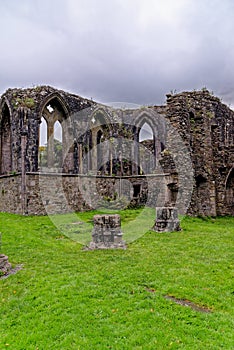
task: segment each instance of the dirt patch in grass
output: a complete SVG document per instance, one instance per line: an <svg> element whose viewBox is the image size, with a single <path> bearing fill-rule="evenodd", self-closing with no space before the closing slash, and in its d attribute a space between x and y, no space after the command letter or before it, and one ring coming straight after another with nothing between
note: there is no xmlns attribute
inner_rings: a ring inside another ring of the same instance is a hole
<svg viewBox="0 0 234 350"><path fill-rule="evenodd" d="M201 306L198 305L188 300L184 299L179 299L173 296L170 296L166 295L165 298L166 299L170 300L180 305L187 307L189 307L196 311L206 313L210 313L212 312L209 308Z"/></svg>

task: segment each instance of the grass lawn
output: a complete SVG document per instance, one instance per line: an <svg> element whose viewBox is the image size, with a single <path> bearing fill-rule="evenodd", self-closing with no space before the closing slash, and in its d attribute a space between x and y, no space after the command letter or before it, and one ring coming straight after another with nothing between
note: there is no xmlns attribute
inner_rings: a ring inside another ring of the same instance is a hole
<svg viewBox="0 0 234 350"><path fill-rule="evenodd" d="M77 241L74 229L68 216L59 216L61 228L56 228L48 217L29 217L0 213L0 231L2 235L2 253L7 254L12 265L23 264L23 269L5 279L0 279L0 349L24 350L115 349L119 350L132 349L189 349L193 350L210 349L234 349L234 316L233 255L234 218L201 219L197 218L184 218L182 222L183 232L158 234L150 230L137 240L131 241L136 233L130 231L135 227L130 225L141 211L127 210L121 212L123 227L127 228L130 242L127 250L85 251ZM189 306L180 305L164 296L171 296L192 302L198 306L207 308L211 312L201 312ZM79 218L91 226L91 219L95 212L79 214ZM143 232L146 228L138 224L138 228ZM85 228L85 242L89 239ZM80 230L78 223L75 230Z"/></svg>

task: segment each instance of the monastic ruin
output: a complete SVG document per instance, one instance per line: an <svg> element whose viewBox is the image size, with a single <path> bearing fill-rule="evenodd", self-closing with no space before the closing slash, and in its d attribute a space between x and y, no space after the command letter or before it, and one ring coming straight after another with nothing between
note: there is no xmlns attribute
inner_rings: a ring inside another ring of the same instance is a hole
<svg viewBox="0 0 234 350"><path fill-rule="evenodd" d="M39 86L34 88L22 89L8 89L0 98L0 211L34 215L86 210L97 207L100 203L117 201L124 197L130 206L141 205L176 207L190 215L234 215L234 112L207 90L169 94L165 105L144 107L137 109L117 109L47 86ZM44 145L41 140L43 135L47 138ZM56 135L56 127L60 132L60 139Z"/></svg>
<svg viewBox="0 0 234 350"><path fill-rule="evenodd" d="M110 215L95 215L93 219L94 225L92 236L92 240L89 245L87 249L91 250L98 249L126 249L125 243L122 239L121 222L120 215L116 214Z"/></svg>

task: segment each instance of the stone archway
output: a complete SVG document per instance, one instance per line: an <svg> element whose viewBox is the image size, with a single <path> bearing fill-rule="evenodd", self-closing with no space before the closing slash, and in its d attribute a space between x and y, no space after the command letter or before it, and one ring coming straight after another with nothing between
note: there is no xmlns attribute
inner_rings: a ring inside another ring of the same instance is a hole
<svg viewBox="0 0 234 350"><path fill-rule="evenodd" d="M153 130L153 129L147 120L143 119L141 123L141 127L139 128L138 137L138 144L142 145L144 147L139 147L139 163L140 167L144 172L149 174L150 173L154 170L156 161L156 147L155 136ZM151 153L153 157L148 158ZM146 149L150 150L148 151L150 152L145 152Z"/></svg>
<svg viewBox="0 0 234 350"><path fill-rule="evenodd" d="M233 215L234 215L234 168L232 168L229 173L226 180L225 189L225 198L226 204L227 206L228 214Z"/></svg>
<svg viewBox="0 0 234 350"><path fill-rule="evenodd" d="M68 128L66 124L66 120L68 115L68 111L65 108L60 98L53 95L47 99L43 106L41 110L41 122L45 119L46 125L47 142L46 145L46 158L45 162L47 169L57 169L57 171L62 171L62 167L64 172L69 171L66 169L74 169L74 165L73 154L71 156L68 147L70 147L69 142L69 137ZM61 138L55 133L59 130L59 134L61 134ZM57 153L59 149L59 157Z"/></svg>
<svg viewBox="0 0 234 350"><path fill-rule="evenodd" d="M1 133L1 135L0 150L1 148L0 157L1 162L0 167L0 173L2 174L6 174L11 172L12 170L12 157L11 136L11 126L10 115L10 111L6 103L3 105L2 112L2 117L0 127Z"/></svg>
<svg viewBox="0 0 234 350"><path fill-rule="evenodd" d="M89 128L89 133L88 148L88 152L91 158L89 161L90 166L90 170L95 173L107 174L111 174L112 169L111 165L108 169L107 163L112 163L111 158L112 160L112 155L108 147L103 147L103 142L110 139L110 131L111 123L107 114L105 110L101 108L99 108L93 112L91 116L91 122ZM92 148L92 152L89 152Z"/></svg>

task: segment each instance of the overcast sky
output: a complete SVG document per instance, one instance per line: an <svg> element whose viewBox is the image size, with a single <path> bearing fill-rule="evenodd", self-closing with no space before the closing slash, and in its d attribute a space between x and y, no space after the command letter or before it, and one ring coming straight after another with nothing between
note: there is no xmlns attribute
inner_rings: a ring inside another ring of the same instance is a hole
<svg viewBox="0 0 234 350"><path fill-rule="evenodd" d="M0 61L0 94L10 87L29 87L48 84L100 102L125 102L140 104L164 104L165 94L171 91L191 90L206 87L220 97L228 104L234 105L234 0L56 0L0 0L0 42L1 46Z"/></svg>

